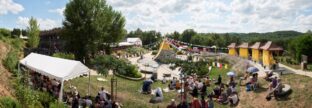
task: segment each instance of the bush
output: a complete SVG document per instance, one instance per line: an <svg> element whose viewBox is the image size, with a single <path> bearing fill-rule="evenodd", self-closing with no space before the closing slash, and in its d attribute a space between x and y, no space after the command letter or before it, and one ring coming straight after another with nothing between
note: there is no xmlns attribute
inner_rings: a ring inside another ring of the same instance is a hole
<svg viewBox="0 0 312 108"><path fill-rule="evenodd" d="M312 64L308 64L307 66L307 70L312 71Z"/></svg>
<svg viewBox="0 0 312 108"><path fill-rule="evenodd" d="M91 62L94 67L100 74L105 75L108 73L108 70L114 70L112 71L119 73L117 74L123 75L129 77L133 77L137 78L141 77L140 73L139 73L137 68L136 66L131 64L125 59L119 59L113 56L109 55L99 55L101 56L96 56Z"/></svg>
<svg viewBox="0 0 312 108"><path fill-rule="evenodd" d="M17 70L16 71L16 67L18 63L18 57L19 59L17 51L11 50L7 55L7 56L4 60L4 65L8 70L14 74L16 74Z"/></svg>
<svg viewBox="0 0 312 108"><path fill-rule="evenodd" d="M155 55L159 52L156 50L152 52L152 55Z"/></svg>
<svg viewBox="0 0 312 108"><path fill-rule="evenodd" d="M66 59L74 60L75 58L74 54L68 53L55 53L51 56L56 57Z"/></svg>
<svg viewBox="0 0 312 108"><path fill-rule="evenodd" d="M53 101L55 102L51 102L49 106L49 108L67 108L66 104L62 103L63 102Z"/></svg>
<svg viewBox="0 0 312 108"><path fill-rule="evenodd" d="M21 108L21 105L15 100L9 97L1 97L0 100L0 107L3 108Z"/></svg>
<svg viewBox="0 0 312 108"><path fill-rule="evenodd" d="M177 55L182 55L184 53L181 51L177 51Z"/></svg>

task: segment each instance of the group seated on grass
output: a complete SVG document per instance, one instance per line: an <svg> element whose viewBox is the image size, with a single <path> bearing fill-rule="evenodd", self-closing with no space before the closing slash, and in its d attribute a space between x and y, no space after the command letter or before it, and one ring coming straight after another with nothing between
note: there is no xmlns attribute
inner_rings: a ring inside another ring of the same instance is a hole
<svg viewBox="0 0 312 108"><path fill-rule="evenodd" d="M54 79L50 79L50 78L40 74L33 71L30 71L30 75L31 75L28 80L30 86L34 88L35 89L47 92L51 94L52 96L57 97L59 96L59 92L61 87L61 83L58 81Z"/></svg>
<svg viewBox="0 0 312 108"><path fill-rule="evenodd" d="M182 79L178 80L178 79L174 77L170 82L169 80L168 88L163 89L163 90L159 87L155 90L151 90L151 86L150 85L154 82L150 79L146 79L148 80L143 81L142 92L146 94L150 93L154 95L149 102L153 103L157 103L162 102L163 96L163 91L166 92L176 90L178 91L180 96L178 97L181 97L181 91L182 93L183 101L178 105L175 104L175 100L173 98L172 101L168 107L172 108L176 108L177 106L180 108L185 108L182 106L191 106L191 108L210 108L214 106L212 101L215 101L221 104L229 104L233 106L237 105L239 101L238 95L236 90L236 86L237 84L233 76L229 78L231 79L226 84L222 82L222 78L220 74L217 79L218 80L211 79L207 76L202 78L199 78L196 74L192 74L192 75L187 76ZM208 87L213 87L212 84L216 84L215 85L212 92L208 93ZM193 96L190 102L185 101L188 96L187 95Z"/></svg>
<svg viewBox="0 0 312 108"><path fill-rule="evenodd" d="M71 87L70 86L71 90L70 92L66 92L64 96L63 101L67 104L71 106L71 108L118 108L122 106L118 103L111 100L111 96L102 86L101 88L96 96L93 98L90 96L80 97L80 95L76 88L77 87Z"/></svg>

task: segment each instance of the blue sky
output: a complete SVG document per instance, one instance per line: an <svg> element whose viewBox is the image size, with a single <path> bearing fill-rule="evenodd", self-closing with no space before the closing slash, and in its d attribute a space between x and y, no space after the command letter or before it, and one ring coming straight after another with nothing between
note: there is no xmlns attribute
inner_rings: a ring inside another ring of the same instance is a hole
<svg viewBox="0 0 312 108"><path fill-rule="evenodd" d="M312 28L312 4L311 0L107 0L108 4L113 6L114 9L122 12L126 19L126 29L129 31L138 28L145 30L156 30L165 33L176 31L182 32L185 29L192 28L199 32L261 32L268 32L280 30L295 30L304 32ZM62 13L68 0L0 0L0 27L11 28L24 28L27 26L27 22L31 16L35 17L38 21L41 29L50 29L62 26L63 17Z"/></svg>

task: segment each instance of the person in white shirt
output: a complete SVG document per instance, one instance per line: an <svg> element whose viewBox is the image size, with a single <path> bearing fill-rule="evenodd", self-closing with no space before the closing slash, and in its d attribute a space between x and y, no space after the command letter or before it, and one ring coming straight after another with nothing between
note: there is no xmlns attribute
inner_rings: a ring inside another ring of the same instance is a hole
<svg viewBox="0 0 312 108"><path fill-rule="evenodd" d="M105 87L101 87L101 91L99 91L100 97L102 99L105 101L107 101L108 100L107 95L108 92L103 88Z"/></svg>

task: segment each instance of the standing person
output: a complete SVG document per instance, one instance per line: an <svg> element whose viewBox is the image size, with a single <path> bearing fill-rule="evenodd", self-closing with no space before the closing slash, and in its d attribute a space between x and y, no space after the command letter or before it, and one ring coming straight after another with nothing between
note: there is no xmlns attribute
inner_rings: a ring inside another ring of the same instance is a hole
<svg viewBox="0 0 312 108"><path fill-rule="evenodd" d="M208 108L208 104L206 100L205 101L205 96L202 96L201 99L201 108Z"/></svg>
<svg viewBox="0 0 312 108"><path fill-rule="evenodd" d="M107 91L103 88L105 87L101 87L101 90L99 92L100 97L102 100L107 101L108 100L107 95Z"/></svg>
<svg viewBox="0 0 312 108"><path fill-rule="evenodd" d="M198 99L197 97L193 97L192 103L191 104L191 108L201 108L201 103Z"/></svg>
<svg viewBox="0 0 312 108"><path fill-rule="evenodd" d="M72 107L70 108L79 108L79 101L78 96L75 96L72 103Z"/></svg>
<svg viewBox="0 0 312 108"><path fill-rule="evenodd" d="M215 84L218 85L222 83L222 78L220 74L219 75L217 81Z"/></svg>

